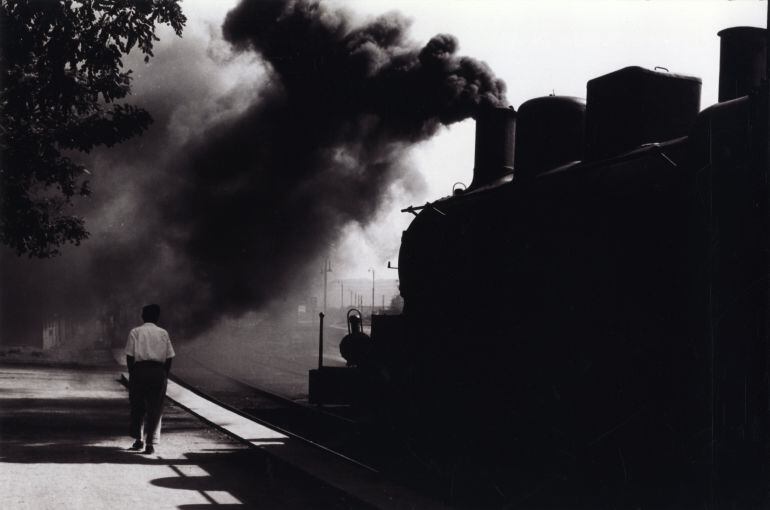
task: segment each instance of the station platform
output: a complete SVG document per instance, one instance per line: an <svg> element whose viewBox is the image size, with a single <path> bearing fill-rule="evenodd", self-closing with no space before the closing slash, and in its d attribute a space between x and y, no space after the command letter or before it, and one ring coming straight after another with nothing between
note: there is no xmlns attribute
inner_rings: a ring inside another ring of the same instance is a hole
<svg viewBox="0 0 770 510"><path fill-rule="evenodd" d="M152 508L190 510L218 507L268 509L348 509L355 508L428 509L445 507L410 490L395 485L367 469L350 464L332 454L248 420L214 404L176 384L169 384L161 442L152 455L129 451L127 389L120 383L121 367L69 367L18 365L0 365L0 485L4 509L121 509Z"/></svg>

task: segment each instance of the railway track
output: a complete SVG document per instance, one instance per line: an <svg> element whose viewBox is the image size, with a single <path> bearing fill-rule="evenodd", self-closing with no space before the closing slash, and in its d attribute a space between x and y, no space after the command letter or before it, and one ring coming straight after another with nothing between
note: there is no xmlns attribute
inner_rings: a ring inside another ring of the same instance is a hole
<svg viewBox="0 0 770 510"><path fill-rule="evenodd" d="M326 446L318 441L324 439L324 434L307 434L307 430L314 430L306 426L304 432L297 427L291 425L303 422L308 423L308 417L289 420L285 417L281 420L272 419L268 416L258 416L262 414L259 409L241 409L233 406L208 393L176 375L171 375L170 379L179 385L222 407L243 417L266 426L283 434L330 453L346 461L373 473L379 473L378 469ZM302 413L312 413L312 410L283 397L234 381L237 384L243 385L246 392L254 392L265 397L270 400L285 406L289 406ZM338 419L334 415L324 412L324 420ZM318 420L314 418L314 424L318 425ZM353 423L352 421L341 418L346 422ZM314 438L307 437L313 435ZM289 427L285 428L288 423Z"/></svg>
<svg viewBox="0 0 770 510"><path fill-rule="evenodd" d="M345 406L333 407L320 407L296 401L246 382L206 366L194 357L186 356L184 361L178 357L172 370L172 379L178 384L242 416L331 453L370 472L380 474L402 485L411 487L429 496L443 498L445 491L445 481L441 480L429 462L423 461L406 440L370 420L367 416Z"/></svg>
<svg viewBox="0 0 770 510"><path fill-rule="evenodd" d="M412 440L407 439L403 429L399 432L376 423L370 416L355 414L349 407L320 407L288 398L207 366L193 356L182 356L178 353L170 377L176 384L240 416L335 456L341 460L376 475L381 476L436 501L452 501L456 483L453 474L440 467L424 449L419 451L412 447Z"/></svg>
<svg viewBox="0 0 770 510"><path fill-rule="evenodd" d="M331 453L372 472L380 472L387 463L385 452L379 445L380 441L373 440L374 433L351 416L345 416L341 407L337 412L293 400L264 389L259 388L209 367L189 355L182 363L176 363L170 379L178 384L240 415Z"/></svg>

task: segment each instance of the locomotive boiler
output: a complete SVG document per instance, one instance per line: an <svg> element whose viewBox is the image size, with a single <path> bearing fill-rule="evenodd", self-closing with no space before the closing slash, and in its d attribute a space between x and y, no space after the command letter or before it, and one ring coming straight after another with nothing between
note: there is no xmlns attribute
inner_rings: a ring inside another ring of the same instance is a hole
<svg viewBox="0 0 770 510"><path fill-rule="evenodd" d="M468 188L426 204L405 209L416 216L403 235L398 264L403 314L373 317L369 388L391 427L401 433L459 486L493 487L502 500L526 507L761 508L765 501L768 448L768 268L768 134L767 37L765 29L738 27L721 31L720 102L699 112L701 79L630 66L588 81L586 99L552 96L529 100L519 107L491 109L478 112L474 176Z"/></svg>

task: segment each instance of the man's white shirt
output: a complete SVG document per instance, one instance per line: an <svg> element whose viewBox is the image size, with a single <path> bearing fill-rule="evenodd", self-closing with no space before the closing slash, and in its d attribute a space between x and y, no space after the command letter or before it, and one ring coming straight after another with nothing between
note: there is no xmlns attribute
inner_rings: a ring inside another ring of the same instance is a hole
<svg viewBox="0 0 770 510"><path fill-rule="evenodd" d="M125 354L134 358L136 362L143 361L154 361L163 362L168 358L174 357L175 353L168 334L166 330L157 326L153 323L148 322L140 326L132 329L129 334L125 350Z"/></svg>

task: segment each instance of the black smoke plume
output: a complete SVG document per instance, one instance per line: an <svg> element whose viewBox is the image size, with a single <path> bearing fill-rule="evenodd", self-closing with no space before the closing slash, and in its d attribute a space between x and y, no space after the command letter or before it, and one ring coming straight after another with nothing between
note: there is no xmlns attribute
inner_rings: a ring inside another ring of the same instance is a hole
<svg viewBox="0 0 770 510"><path fill-rule="evenodd" d="M307 264L326 251L349 222L368 223L378 209L390 183L405 176L404 155L411 145L435 135L439 127L468 118L484 105L505 106L505 86L483 62L457 55L458 43L452 35L437 35L421 48L407 38L408 20L397 13L388 14L356 27L345 13L313 1L244 0L228 14L223 27L224 38L242 53L254 52L265 64L269 78L254 85L253 101L241 114L213 124L162 160L142 167L154 175L135 178L136 224L129 233L109 233L90 259L91 277L99 302L114 301L137 304L147 300L163 303L191 337L207 328L223 315L238 315L279 297L315 272ZM142 151L133 150L131 157L143 158Z"/></svg>
<svg viewBox="0 0 770 510"><path fill-rule="evenodd" d="M404 170L400 159L410 145L430 137L441 126L469 117L483 104L504 104L504 86L483 63L455 55L457 43L453 36L439 35L422 48L412 47L406 37L407 20L393 13L360 27L351 27L344 15L313 2L244 1L228 15L223 28L225 38L242 51L255 51L271 66L273 82L241 117L210 130L178 165L182 181L165 205L164 221L180 233L173 241L174 251L186 254L191 272L175 301L186 300L200 325L220 313L240 314L281 293L294 278L305 276L305 263L327 247L350 220L365 223L377 209L388 184Z"/></svg>

